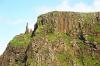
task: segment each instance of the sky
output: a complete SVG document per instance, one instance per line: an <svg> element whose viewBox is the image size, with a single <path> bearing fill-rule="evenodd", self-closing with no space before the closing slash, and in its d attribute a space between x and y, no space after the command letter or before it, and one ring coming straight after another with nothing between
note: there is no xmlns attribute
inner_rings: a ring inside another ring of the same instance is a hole
<svg viewBox="0 0 100 66"><path fill-rule="evenodd" d="M97 12L99 11L100 13L100 0L0 0L0 54L2 54L6 48L8 43L12 40L14 36L25 32L25 28L27 21L29 24L29 28L33 28L32 29L34 28L34 24L36 23L37 17L41 14L42 14L52 11L67 11L82 12Z"/></svg>

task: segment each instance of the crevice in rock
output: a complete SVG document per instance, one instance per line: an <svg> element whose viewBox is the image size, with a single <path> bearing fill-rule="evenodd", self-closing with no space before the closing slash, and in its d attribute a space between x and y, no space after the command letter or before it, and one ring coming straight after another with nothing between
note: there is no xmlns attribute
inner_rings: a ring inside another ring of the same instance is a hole
<svg viewBox="0 0 100 66"><path fill-rule="evenodd" d="M29 44L25 52L25 56L23 62L24 64L25 62L25 66L29 66L27 64L27 57L28 59L27 53L29 49L31 46L30 45L32 44Z"/></svg>
<svg viewBox="0 0 100 66"><path fill-rule="evenodd" d="M31 37L35 36L35 33L38 27L38 26L37 22L34 26L34 29L32 33Z"/></svg>

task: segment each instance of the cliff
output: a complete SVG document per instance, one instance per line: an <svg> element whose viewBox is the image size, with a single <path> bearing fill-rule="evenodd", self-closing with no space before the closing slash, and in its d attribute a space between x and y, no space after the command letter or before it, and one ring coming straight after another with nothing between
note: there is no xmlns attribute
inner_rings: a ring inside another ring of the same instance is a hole
<svg viewBox="0 0 100 66"><path fill-rule="evenodd" d="M28 33L18 35L13 38L9 43L5 51L1 57L0 58L0 66L100 66L100 12L88 13L70 12L63 12L53 11L55 12L50 12L39 16L36 23L34 27L34 31L31 33L26 32Z"/></svg>

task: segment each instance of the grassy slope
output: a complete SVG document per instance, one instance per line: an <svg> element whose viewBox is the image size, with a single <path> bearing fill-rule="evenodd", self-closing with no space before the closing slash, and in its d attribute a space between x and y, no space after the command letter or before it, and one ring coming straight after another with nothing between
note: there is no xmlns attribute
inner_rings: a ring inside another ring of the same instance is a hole
<svg viewBox="0 0 100 66"><path fill-rule="evenodd" d="M27 46L29 44L30 40L30 34L20 34L22 35L18 35L13 38L14 39L10 41L10 44L16 46Z"/></svg>

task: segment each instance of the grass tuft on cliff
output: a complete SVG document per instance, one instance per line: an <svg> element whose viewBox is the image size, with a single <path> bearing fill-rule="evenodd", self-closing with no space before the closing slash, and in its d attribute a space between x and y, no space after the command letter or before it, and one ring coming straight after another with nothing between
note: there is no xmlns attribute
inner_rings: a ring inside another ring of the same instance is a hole
<svg viewBox="0 0 100 66"><path fill-rule="evenodd" d="M21 34L16 36L12 39L14 40L11 40L10 44L16 46L27 46L29 44L30 40L30 34Z"/></svg>

